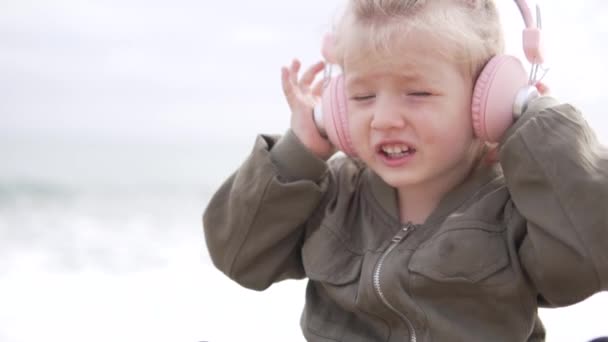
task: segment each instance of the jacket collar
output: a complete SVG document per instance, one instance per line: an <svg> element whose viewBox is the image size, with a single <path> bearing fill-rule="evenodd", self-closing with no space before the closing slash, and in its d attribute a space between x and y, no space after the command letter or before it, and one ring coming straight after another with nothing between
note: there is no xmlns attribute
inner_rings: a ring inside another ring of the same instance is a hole
<svg viewBox="0 0 608 342"><path fill-rule="evenodd" d="M468 200L474 198L477 193L487 184L502 177L503 174L499 162L489 166L481 166L474 169L468 177L460 184L446 194L425 222L427 224L443 221L445 217L452 213ZM390 186L379 176L369 168L366 171L373 196L377 202L388 215L397 222L400 222L399 217L398 197L396 188Z"/></svg>

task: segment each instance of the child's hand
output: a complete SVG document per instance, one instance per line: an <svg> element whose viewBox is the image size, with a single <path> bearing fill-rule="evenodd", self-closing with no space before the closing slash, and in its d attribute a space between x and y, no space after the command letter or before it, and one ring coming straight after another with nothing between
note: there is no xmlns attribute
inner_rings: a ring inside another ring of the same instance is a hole
<svg viewBox="0 0 608 342"><path fill-rule="evenodd" d="M550 88L545 84L541 82L537 82L535 85L535 86L540 94L544 96L550 94Z"/></svg>
<svg viewBox="0 0 608 342"><path fill-rule="evenodd" d="M282 67L282 84L283 90L291 111L291 129L305 146L319 158L326 160L336 151L330 142L321 136L315 124L313 117L313 112L315 104L320 100L323 84L322 80L317 81L314 87L312 84L318 74L323 71L325 66L324 62L318 62L305 71L302 76L298 80L298 74L301 64L297 59L292 62L291 67Z"/></svg>

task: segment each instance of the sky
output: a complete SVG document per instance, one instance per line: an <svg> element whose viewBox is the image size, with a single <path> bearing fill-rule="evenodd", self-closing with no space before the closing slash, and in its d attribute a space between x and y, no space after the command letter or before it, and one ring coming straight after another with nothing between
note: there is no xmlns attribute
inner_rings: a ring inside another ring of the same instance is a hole
<svg viewBox="0 0 608 342"><path fill-rule="evenodd" d="M203 0L104 1L98 0L15 1L3 0L0 6L0 141L57 140L187 143L215 140L222 142L247 142L258 132L282 132L287 128L289 113L280 88L280 68L296 56L308 65L320 58L319 45L322 34L332 28L343 0L282 1L278 0L214 2ZM602 81L608 74L604 61L608 55L608 47L602 43L608 33L608 22L603 20L608 12L608 3L597 0L577 1L551 0L543 8L549 72L546 79L556 96L581 107L602 136L608 136L608 120L601 114ZM500 1L500 7L507 37L508 52L521 57L520 38L522 23L515 6L509 1Z"/></svg>
<svg viewBox="0 0 608 342"><path fill-rule="evenodd" d="M308 65L320 59L320 40L336 19L344 0L261 0L257 1L159 0L0 0L0 152L4 165L0 165L0 182L21 177L45 177L68 182L94 169L107 173L104 150L114 154L112 161L124 164L110 179L141 177L145 170L157 179L174 176L175 169L164 172L154 152L172 146L189 146L180 157L204 160L203 166L179 165L182 177L194 180L202 174L215 186L244 159L257 133L282 133L289 125L289 112L280 88L280 68L296 56ZM267 293L246 292L226 280L207 262L198 274L198 240L193 240L186 249L179 250L179 262L164 269L118 276L95 272L67 275L38 270L38 261L46 255L23 255L18 269L0 283L0 324L8 327L0 331L0 342L13 330L11 342L45 339L28 325L34 321L40 329L69 330L62 341L80 341L89 334L88 341L121 340L170 341L235 341L268 324L258 308L274 313L276 338L269 340L292 340L301 303L302 284L286 283ZM556 97L580 107L602 142L608 142L608 119L604 114L604 81L607 77L608 2L599 0L574 1L544 0L542 9L549 71L545 80ZM608 297L597 297L569 310L545 312L545 316L555 330L552 341L580 341L597 333L608 334L599 310L608 306ZM508 53L521 57L521 19L512 1L498 1L506 33ZM78 150L65 157L43 148L55 144ZM226 306L225 297L240 301L239 310L231 310ZM82 312L92 307L99 309L82 321ZM136 304L117 312L116 306L128 301ZM241 332L225 323L238 318ZM129 161L134 156L147 159L136 166ZM169 291L173 295L152 300L156 294ZM25 310L36 302L41 310L34 312ZM57 300L65 295L75 299L67 303ZM57 318L57 307L62 307L61 318ZM99 322L104 322L106 329L99 329Z"/></svg>
<svg viewBox="0 0 608 342"><path fill-rule="evenodd" d="M308 59L317 52L316 39L324 30L323 21L318 21L333 1L313 2L258 1L216 2L183 0L173 1L35 1L3 1L0 5L0 92L1 134L7 138L69 138L103 140L108 138L130 141L184 141L238 136L252 125L258 128L271 124L271 129L284 129L280 125L272 126L273 118L285 110L279 87L279 68L297 54ZM285 115L278 119L285 125Z"/></svg>

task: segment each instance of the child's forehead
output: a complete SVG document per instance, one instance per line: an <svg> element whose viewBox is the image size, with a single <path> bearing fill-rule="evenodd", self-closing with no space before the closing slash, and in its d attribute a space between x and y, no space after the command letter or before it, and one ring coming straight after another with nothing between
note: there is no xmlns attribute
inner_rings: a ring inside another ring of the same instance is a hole
<svg viewBox="0 0 608 342"><path fill-rule="evenodd" d="M396 82L399 84L421 83L428 84L436 84L440 82L442 78L447 75L444 68L431 68L427 65L421 64L410 64L410 63L399 65L374 63L365 65L351 67L344 70L344 74L347 87L365 86L379 82Z"/></svg>
<svg viewBox="0 0 608 342"><path fill-rule="evenodd" d="M353 30L344 37L343 53L345 62L355 62L364 61L369 62L380 61L387 63L401 64L405 61L410 61L414 63L419 59L424 62L426 56L433 57L443 57L452 53L446 51L446 43L437 35L427 31L414 28L403 30L396 29L392 30L379 31L362 28Z"/></svg>
<svg viewBox="0 0 608 342"><path fill-rule="evenodd" d="M379 75L384 75L388 74L410 79L419 78L423 75L425 70L433 69L433 64L428 60L424 60L408 54L383 55L377 54L372 55L365 55L350 59L345 59L344 71L349 74L359 77Z"/></svg>
<svg viewBox="0 0 608 342"><path fill-rule="evenodd" d="M394 31L379 37L374 35L374 31L353 30L345 41L343 53L343 67L349 74L368 75L383 73L410 79L419 78L428 78L430 74L435 74L447 69L462 69L462 63L457 63L456 52L449 50L439 36L425 30L417 30L415 28L407 31Z"/></svg>
<svg viewBox="0 0 608 342"><path fill-rule="evenodd" d="M361 74L385 74L389 73L397 75L404 78L421 78L426 74L449 67L456 67L455 62L437 51L417 45L393 45L386 48L377 49L369 46L350 49L345 51L344 60L344 70Z"/></svg>

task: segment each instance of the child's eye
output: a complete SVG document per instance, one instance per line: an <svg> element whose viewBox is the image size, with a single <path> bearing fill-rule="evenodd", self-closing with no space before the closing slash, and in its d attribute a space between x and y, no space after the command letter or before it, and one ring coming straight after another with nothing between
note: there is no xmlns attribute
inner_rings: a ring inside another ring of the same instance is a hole
<svg viewBox="0 0 608 342"><path fill-rule="evenodd" d="M372 99L376 96L372 94L368 95L353 96L351 99L355 101L364 101Z"/></svg>
<svg viewBox="0 0 608 342"><path fill-rule="evenodd" d="M411 92L407 94L409 95L414 96L425 97L433 95L429 92L421 91L414 91L416 92Z"/></svg>

